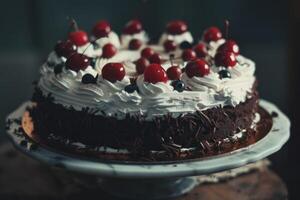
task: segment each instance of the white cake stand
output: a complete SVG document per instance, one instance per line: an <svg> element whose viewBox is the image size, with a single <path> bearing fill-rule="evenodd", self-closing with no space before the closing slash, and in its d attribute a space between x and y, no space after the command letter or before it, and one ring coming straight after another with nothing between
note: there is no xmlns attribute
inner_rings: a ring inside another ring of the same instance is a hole
<svg viewBox="0 0 300 200"><path fill-rule="evenodd" d="M214 156L206 158L188 161L182 161L140 164L127 162L110 162L98 161L85 158L72 156L47 149L37 145L37 148L31 149L29 144L24 145L25 136L19 131L20 125L16 121L21 118L26 108L32 102L26 102L15 111L8 116L7 120L15 121L7 127L7 134L15 146L24 153L51 166L61 167L73 171L97 176L101 178L100 187L113 195L122 197L140 199L158 199L178 196L188 192L197 185L197 180L191 176L207 174L226 170L246 165L246 164L260 160L278 151L287 141L290 135L290 121L276 106L262 99L259 104L270 113L275 112L279 115L273 118L273 125L269 133L262 139L256 143L245 148L218 156Z"/></svg>

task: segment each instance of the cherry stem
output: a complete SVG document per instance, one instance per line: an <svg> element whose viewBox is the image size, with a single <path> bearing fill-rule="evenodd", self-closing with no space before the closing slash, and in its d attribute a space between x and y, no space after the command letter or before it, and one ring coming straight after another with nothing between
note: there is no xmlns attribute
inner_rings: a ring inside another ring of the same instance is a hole
<svg viewBox="0 0 300 200"><path fill-rule="evenodd" d="M226 19L224 22L225 30L225 39L228 39L229 33L229 20Z"/></svg>
<svg viewBox="0 0 300 200"><path fill-rule="evenodd" d="M74 30L74 31L78 31L79 29L78 25L75 19L73 18L67 17L67 20L71 21L70 22L70 28Z"/></svg>
<svg viewBox="0 0 300 200"><path fill-rule="evenodd" d="M93 45L91 42L84 50L81 54L84 55L84 54L91 45Z"/></svg>
<svg viewBox="0 0 300 200"><path fill-rule="evenodd" d="M174 54L171 54L169 55L171 66L173 66L173 60L175 56Z"/></svg>

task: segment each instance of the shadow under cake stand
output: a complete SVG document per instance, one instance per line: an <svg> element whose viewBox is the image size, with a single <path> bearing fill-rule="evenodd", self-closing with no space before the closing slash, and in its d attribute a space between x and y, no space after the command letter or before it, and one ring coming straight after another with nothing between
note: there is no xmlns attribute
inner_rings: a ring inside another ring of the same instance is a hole
<svg viewBox="0 0 300 200"><path fill-rule="evenodd" d="M11 122L7 128L7 134L15 146L24 153L51 166L61 167L65 169L85 174L94 175L99 177L99 186L112 195L122 197L140 199L159 199L179 196L191 190L198 184L197 179L192 176L208 174L227 170L243 166L249 163L258 161L278 151L287 141L290 135L290 121L276 106L269 102L261 100L259 105L270 113L278 113L277 117L273 118L273 124L271 129L267 135L256 143L244 148L228 153L216 156L213 156L201 159L181 161L153 163L115 162L107 162L74 156L49 150L35 143L34 151L30 146L33 142L27 140L23 132L20 130L21 126L19 122L26 108L32 102L26 102L7 117L7 121Z"/></svg>

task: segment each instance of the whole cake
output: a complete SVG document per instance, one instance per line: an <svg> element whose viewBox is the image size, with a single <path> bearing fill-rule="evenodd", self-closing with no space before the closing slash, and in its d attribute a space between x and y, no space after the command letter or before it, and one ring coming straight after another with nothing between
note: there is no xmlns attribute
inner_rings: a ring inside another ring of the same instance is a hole
<svg viewBox="0 0 300 200"><path fill-rule="evenodd" d="M247 146L261 139L271 126L271 122L269 114L258 106L257 82L254 75L255 63L241 55L237 43L228 37L228 22L223 34L217 27L211 27L205 30L200 41L195 41L185 22L178 20L169 22L157 43L151 41L139 20L131 20L125 26L119 37L107 21L99 21L93 28L90 35L77 27L76 22L72 20L73 28L66 40L59 41L41 68L41 78L36 83L32 106L28 107L23 119L32 121L32 129L25 131L30 138L48 147L75 154L110 160L159 161L199 158L229 152Z"/></svg>

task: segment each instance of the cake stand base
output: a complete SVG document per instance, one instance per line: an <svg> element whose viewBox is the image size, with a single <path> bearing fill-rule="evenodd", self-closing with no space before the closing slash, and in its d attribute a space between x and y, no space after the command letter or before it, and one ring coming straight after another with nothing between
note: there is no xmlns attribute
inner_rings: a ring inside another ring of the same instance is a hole
<svg viewBox="0 0 300 200"><path fill-rule="evenodd" d="M132 199L161 199L172 198L180 196L192 190L196 186L198 185L197 179L193 177L187 177L183 178L175 178L157 179L100 179L100 187L109 194L113 196Z"/></svg>

